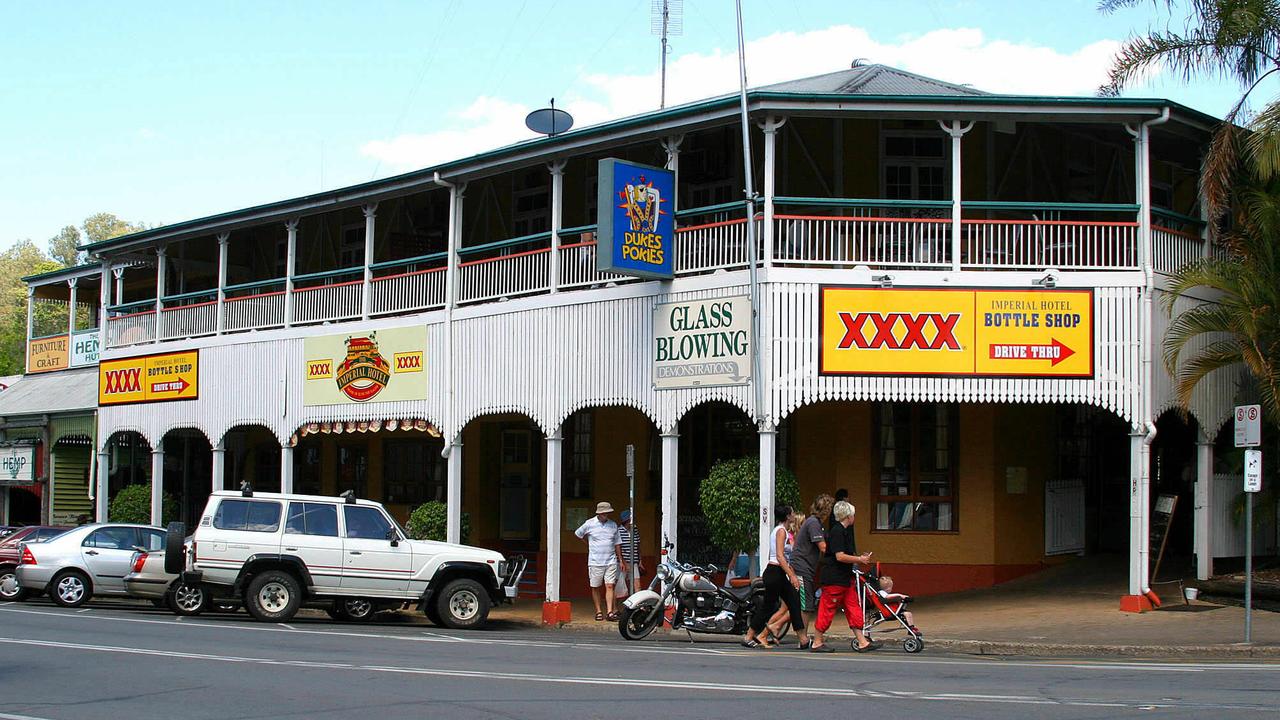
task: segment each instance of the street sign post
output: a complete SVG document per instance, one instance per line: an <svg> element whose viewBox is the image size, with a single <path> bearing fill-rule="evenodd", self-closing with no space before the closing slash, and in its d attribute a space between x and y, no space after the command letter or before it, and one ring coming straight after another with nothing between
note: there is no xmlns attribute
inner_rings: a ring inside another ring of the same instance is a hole
<svg viewBox="0 0 1280 720"><path fill-rule="evenodd" d="M639 556L636 538L636 531L639 524L636 515L635 492L635 444L627 444L625 451L625 469L629 485L629 507L631 514L631 530L628 536L629 541L627 550L628 566L628 587L631 593L639 592L636 584L638 580L638 563L631 560L638 560Z"/></svg>
<svg viewBox="0 0 1280 720"><path fill-rule="evenodd" d="M1244 642L1251 643L1252 609L1252 566L1253 544L1253 495L1261 490L1262 478L1262 452L1255 448L1261 444L1261 406L1255 405L1235 406L1234 419L1234 432L1235 446L1250 448L1245 452L1244 489L1246 497L1245 538L1245 619Z"/></svg>
<svg viewBox="0 0 1280 720"><path fill-rule="evenodd" d="M1261 405L1247 405L1245 406L1236 406L1234 414L1235 421L1234 430L1235 447L1255 447L1261 444Z"/></svg>

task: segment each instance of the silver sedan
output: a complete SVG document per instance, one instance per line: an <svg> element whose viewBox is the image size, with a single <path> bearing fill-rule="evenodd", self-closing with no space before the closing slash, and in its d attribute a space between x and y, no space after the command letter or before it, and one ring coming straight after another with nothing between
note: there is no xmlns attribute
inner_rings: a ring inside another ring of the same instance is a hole
<svg viewBox="0 0 1280 720"><path fill-rule="evenodd" d="M47 593L56 604L66 607L79 607L95 596L127 596L124 579L131 571L135 553L141 551L162 553L165 543L165 530L142 525L111 523L81 526L48 541L24 544L16 575L19 586L37 592Z"/></svg>

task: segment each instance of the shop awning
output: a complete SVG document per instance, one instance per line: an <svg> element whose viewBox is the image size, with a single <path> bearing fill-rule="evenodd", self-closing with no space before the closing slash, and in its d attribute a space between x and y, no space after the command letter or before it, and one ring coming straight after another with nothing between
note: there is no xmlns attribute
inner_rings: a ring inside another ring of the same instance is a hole
<svg viewBox="0 0 1280 720"><path fill-rule="evenodd" d="M80 411L93 412L97 405L97 368L93 367L36 375L30 375L0 393L0 417L9 418L20 416L64 413Z"/></svg>

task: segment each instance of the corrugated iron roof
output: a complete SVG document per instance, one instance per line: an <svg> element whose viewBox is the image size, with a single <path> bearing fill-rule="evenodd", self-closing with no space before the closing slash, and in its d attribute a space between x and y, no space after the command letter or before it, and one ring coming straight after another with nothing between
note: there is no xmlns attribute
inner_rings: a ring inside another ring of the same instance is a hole
<svg viewBox="0 0 1280 720"><path fill-rule="evenodd" d="M990 94L970 87L941 81L879 64L855 66L844 70L806 78L778 83L758 88L762 91L792 93L854 95L961 96L977 96Z"/></svg>
<svg viewBox="0 0 1280 720"><path fill-rule="evenodd" d="M12 418L16 416L35 415L95 410L97 405L97 367L62 371L46 374L27 376L7 389L0 393L0 417Z"/></svg>

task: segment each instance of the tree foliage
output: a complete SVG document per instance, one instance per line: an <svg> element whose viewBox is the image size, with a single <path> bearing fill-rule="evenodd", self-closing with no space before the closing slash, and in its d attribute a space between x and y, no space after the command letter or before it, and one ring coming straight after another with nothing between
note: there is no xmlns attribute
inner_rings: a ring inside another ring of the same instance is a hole
<svg viewBox="0 0 1280 720"><path fill-rule="evenodd" d="M21 278L29 275L58 269L59 264L46 256L30 239L18 242L0 253L0 375L21 374L25 368L26 338L26 287Z"/></svg>
<svg viewBox="0 0 1280 720"><path fill-rule="evenodd" d="M111 522L147 524L151 524L151 483L140 483L127 486L119 491L109 504L108 517ZM166 525L176 517L176 500L171 494L165 493L162 499L162 518L161 525Z"/></svg>
<svg viewBox="0 0 1280 720"><path fill-rule="evenodd" d="M81 233L75 226L67 225L48 241L48 251L51 258L65 267L71 267L79 264L83 254L76 247L81 244Z"/></svg>
<svg viewBox="0 0 1280 720"><path fill-rule="evenodd" d="M1215 132L1203 167L1202 186L1213 218L1221 217L1230 198L1230 189L1242 155L1250 159L1264 182L1280 176L1280 105L1274 96L1256 115L1249 116L1250 95L1263 79L1280 69L1280 0L1190 0L1184 4L1168 0L1151 4L1164 7L1169 14L1165 28L1151 30L1144 36L1130 38L1122 45L1110 69L1107 83L1100 88L1100 94L1113 95L1138 81L1155 68L1167 68L1186 81L1199 77L1231 81L1242 89L1241 96ZM1149 0L1102 0L1100 7L1105 12L1143 4ZM1246 123L1252 132L1244 136L1236 123ZM1182 29L1172 25L1182 14Z"/></svg>
<svg viewBox="0 0 1280 720"><path fill-rule="evenodd" d="M755 549L757 545L758 520L760 511L759 480L759 462L756 456L719 461L700 484L700 503L708 524L711 542L726 552ZM775 476L775 502L777 506L788 505L794 508L799 507L800 495L795 475L788 469L778 465Z"/></svg>
<svg viewBox="0 0 1280 720"><path fill-rule="evenodd" d="M147 229L147 225L143 223L134 223L120 219L115 214L107 212L100 212L87 217L82 225L86 243L95 243Z"/></svg>
<svg viewBox="0 0 1280 720"><path fill-rule="evenodd" d="M423 504L414 509L409 518L406 528L412 538L417 539L438 541L443 542L447 540L447 506L444 502L432 501ZM461 529L460 538L462 543L468 543L470 532L469 514L464 512L461 516Z"/></svg>

